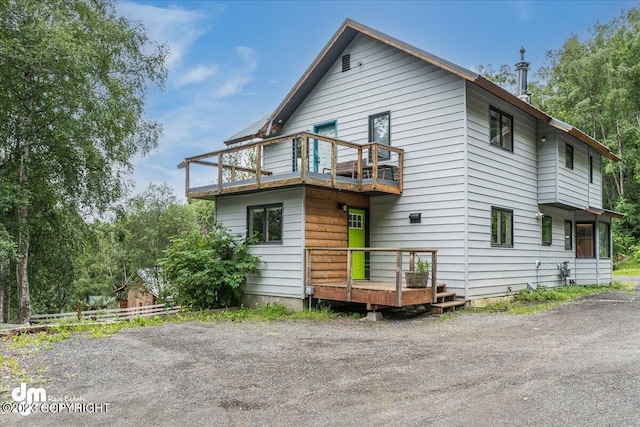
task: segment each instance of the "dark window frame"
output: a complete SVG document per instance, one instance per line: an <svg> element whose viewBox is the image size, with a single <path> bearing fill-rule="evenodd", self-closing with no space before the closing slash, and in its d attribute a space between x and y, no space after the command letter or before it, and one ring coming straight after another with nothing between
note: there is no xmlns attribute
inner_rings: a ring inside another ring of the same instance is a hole
<svg viewBox="0 0 640 427"><path fill-rule="evenodd" d="M567 143L565 143L565 165L568 169L573 170L574 168L574 148L571 144Z"/></svg>
<svg viewBox="0 0 640 427"><path fill-rule="evenodd" d="M589 156L589 183L592 184L593 184L594 180L594 157L590 155Z"/></svg>
<svg viewBox="0 0 640 427"><path fill-rule="evenodd" d="M491 146L495 146L512 153L514 152L514 120L513 116L493 106L489 106L489 142ZM491 125L492 117L492 113L497 114L498 129L501 130L504 117L510 120L510 129L508 141L508 146L506 146L503 133L499 130L499 135L492 135L492 131L493 129ZM494 143L494 138L499 138L495 141Z"/></svg>
<svg viewBox="0 0 640 427"><path fill-rule="evenodd" d="M491 209L491 246L495 247L514 248L514 217L513 210L509 209L492 206ZM508 214L510 217L510 232L508 236L502 231L503 218L503 214ZM498 223L501 228L499 233L494 231L494 212L498 213ZM495 234L497 241L493 239Z"/></svg>
<svg viewBox="0 0 640 427"><path fill-rule="evenodd" d="M371 115L368 116L368 141L371 143L376 143L391 146L391 110ZM376 136L374 126L374 120L381 117L387 116L387 142L379 141ZM390 160L390 151L379 148L378 151L378 160ZM369 151L369 162L372 163L373 161L371 149Z"/></svg>
<svg viewBox="0 0 640 427"><path fill-rule="evenodd" d="M576 258L580 258L589 259L595 258L596 252L595 241L596 243L595 226L595 222L576 222ZM580 237L578 232L579 226L590 226L591 230L591 250L593 252L589 255L585 255L582 249L582 245L580 243Z"/></svg>
<svg viewBox="0 0 640 427"><path fill-rule="evenodd" d="M598 254L600 259L607 259L611 258L611 224L604 222L598 222ZM606 227L606 236L607 238L605 247L602 244L601 233L601 229L602 225ZM602 251L603 247L606 248L606 255Z"/></svg>
<svg viewBox="0 0 640 427"><path fill-rule="evenodd" d="M284 239L283 238L284 227L283 226L284 210L283 203L273 203L271 204L266 204L247 206L246 211L246 222L247 238L249 239L253 237L252 235L251 212L262 210L262 227L266 232L263 236L253 243L254 244L264 245L277 244L282 244ZM269 227L268 220L268 210L274 208L280 208L280 240L267 240Z"/></svg>
<svg viewBox="0 0 640 427"><path fill-rule="evenodd" d="M564 244L565 250L572 250L573 248L573 221L569 220L565 220L564 223ZM568 234L567 236L567 232L568 230Z"/></svg>
<svg viewBox="0 0 640 427"><path fill-rule="evenodd" d="M551 246L553 240L552 235L553 237L553 222L552 217L546 215L542 217L541 226L541 241L543 246ZM545 238L548 231L548 240L545 240ZM546 226L548 226L548 230L544 230Z"/></svg>

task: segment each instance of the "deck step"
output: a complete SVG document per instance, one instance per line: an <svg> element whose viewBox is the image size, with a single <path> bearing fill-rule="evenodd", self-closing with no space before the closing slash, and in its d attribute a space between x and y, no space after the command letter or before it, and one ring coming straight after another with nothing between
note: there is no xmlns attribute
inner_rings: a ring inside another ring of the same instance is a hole
<svg viewBox="0 0 640 427"><path fill-rule="evenodd" d="M454 292L450 292L447 291L443 292L439 292L436 294L436 298L440 298L455 297L456 295L456 293Z"/></svg>
<svg viewBox="0 0 640 427"><path fill-rule="evenodd" d="M432 303L431 306L433 307L448 308L453 307L462 306L466 304L466 300L453 300L451 301L447 301L439 303Z"/></svg>
<svg viewBox="0 0 640 427"><path fill-rule="evenodd" d="M460 307L465 305L466 301L462 299L447 300L449 301L430 303L429 308L430 314L435 315L440 315L444 313L446 309L454 311L456 307Z"/></svg>

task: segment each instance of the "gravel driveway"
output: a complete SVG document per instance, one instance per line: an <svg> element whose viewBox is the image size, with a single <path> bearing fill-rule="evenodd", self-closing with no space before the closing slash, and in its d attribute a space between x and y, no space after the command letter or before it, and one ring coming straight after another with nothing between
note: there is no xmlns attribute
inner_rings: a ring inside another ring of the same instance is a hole
<svg viewBox="0 0 640 427"><path fill-rule="evenodd" d="M550 311L533 315L461 314L445 321L426 315L413 318L370 323L343 318L328 322L216 323L193 322L123 330L111 338L93 339L79 336L54 344L50 350L42 350L27 361L32 370L45 366L47 383L31 385L46 388L48 398L91 404L95 413L34 413L27 416L0 414L0 425L49 426L191 426L357 426L361 425L444 426L640 425L640 307L638 286L633 294L614 291L584 299Z"/></svg>

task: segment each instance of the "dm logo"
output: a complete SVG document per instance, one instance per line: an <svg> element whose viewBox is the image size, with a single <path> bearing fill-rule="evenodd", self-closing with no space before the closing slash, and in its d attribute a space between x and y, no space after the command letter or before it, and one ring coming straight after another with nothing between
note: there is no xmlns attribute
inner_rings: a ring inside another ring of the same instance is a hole
<svg viewBox="0 0 640 427"><path fill-rule="evenodd" d="M47 401L46 389L42 388L37 388L29 387L27 390L26 383L22 382L20 386L13 389L11 395L14 400L19 403L18 407L18 411L20 414L25 416L31 414L33 405L35 403L43 403Z"/></svg>

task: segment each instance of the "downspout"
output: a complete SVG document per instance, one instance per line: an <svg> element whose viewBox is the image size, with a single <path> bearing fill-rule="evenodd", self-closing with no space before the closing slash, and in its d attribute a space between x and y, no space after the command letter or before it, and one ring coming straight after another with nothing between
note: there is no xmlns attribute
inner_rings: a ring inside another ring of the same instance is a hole
<svg viewBox="0 0 640 427"><path fill-rule="evenodd" d="M463 135L464 141L464 172L464 225L464 296L465 300L469 301L469 244L468 240L469 234L468 186L468 122L467 118L468 114L467 97L468 97L467 88L467 82L463 80L463 107L465 112L463 122L464 131Z"/></svg>

